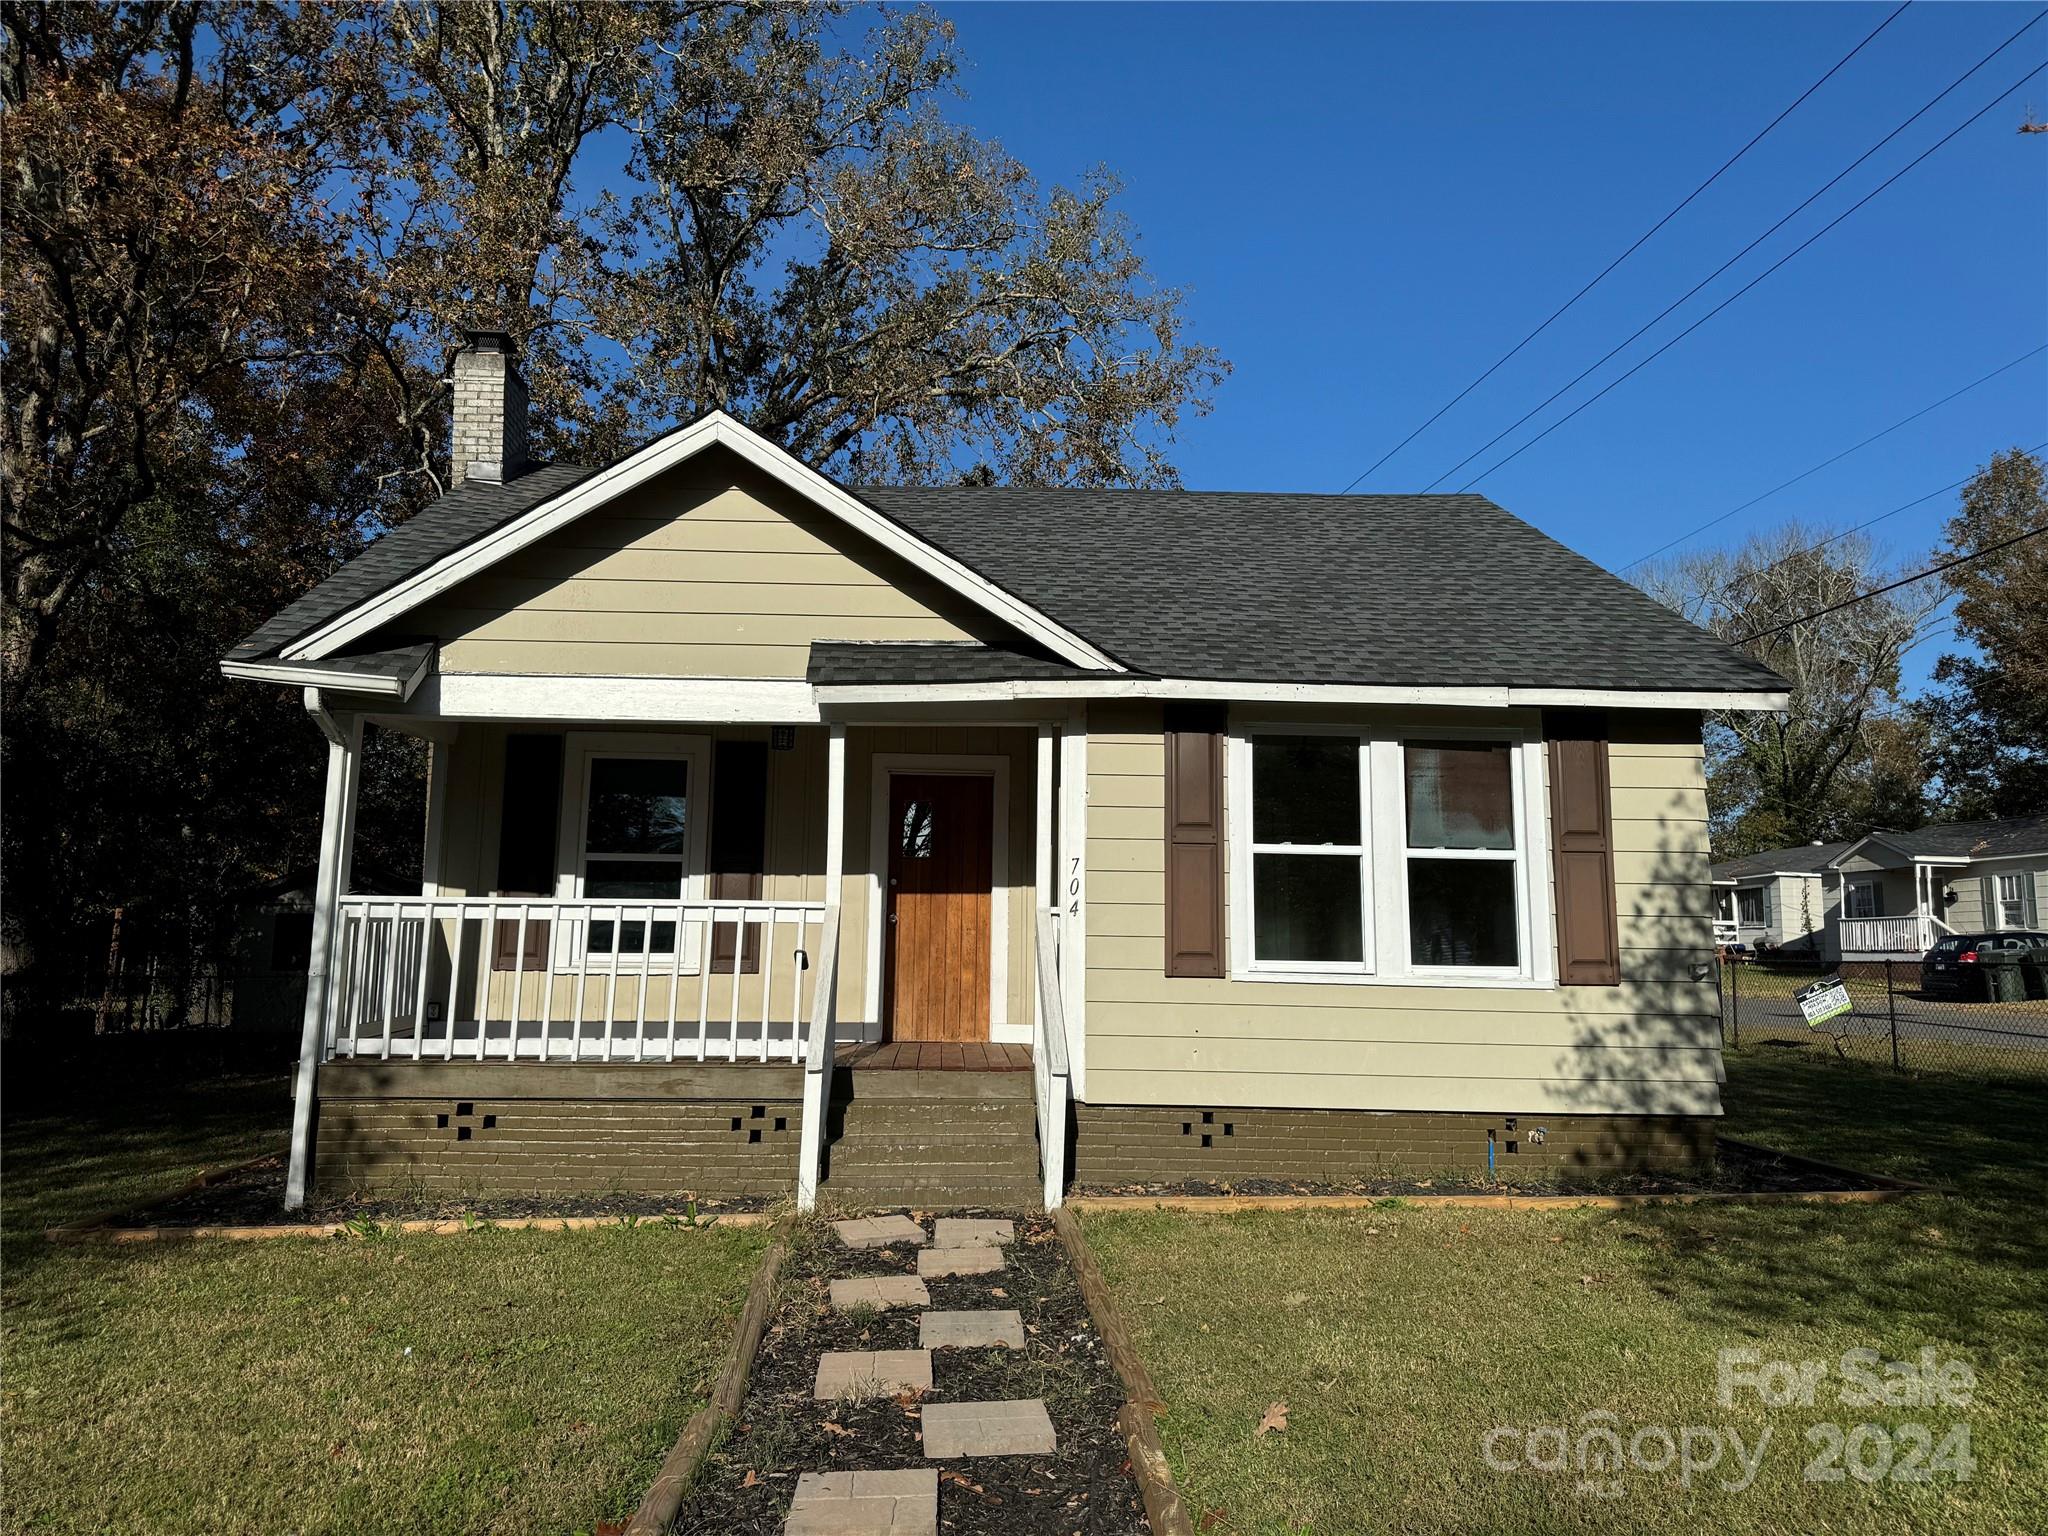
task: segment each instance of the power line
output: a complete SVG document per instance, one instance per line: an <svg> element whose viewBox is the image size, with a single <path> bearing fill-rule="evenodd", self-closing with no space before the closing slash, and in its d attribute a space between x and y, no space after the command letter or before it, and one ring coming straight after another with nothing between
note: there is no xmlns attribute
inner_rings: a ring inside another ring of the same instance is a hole
<svg viewBox="0 0 2048 1536"><path fill-rule="evenodd" d="M1794 559L1813 554L1826 547L1935 497L1959 489L1977 477L1974 473L1935 491L1820 540L1811 546L1780 558L1762 569L1770 569ZM2022 450L2030 456L2048 449L2048 441Z"/></svg>
<svg viewBox="0 0 2048 1536"><path fill-rule="evenodd" d="M2047 68L2048 63L2037 65L1926 150L1763 271L1572 410L1459 488L1463 492L1490 476L1602 398L1739 299L1975 123Z"/></svg>
<svg viewBox="0 0 2048 1536"><path fill-rule="evenodd" d="M1643 564L1674 547L1791 487L2017 366L2048 350L2048 343L2044 343L1859 442L1743 503L1699 525L1618 569L1625 572Z"/></svg>
<svg viewBox="0 0 2048 1536"><path fill-rule="evenodd" d="M1913 0L1906 0L1726 161L1571 297L1436 412L1342 489L1344 495L1380 468L1558 320L1720 178L1900 16Z"/></svg>
<svg viewBox="0 0 2048 1536"><path fill-rule="evenodd" d="M1809 622L2001 551L2028 539L2048 534L2047 525L2008 538L1829 606L1781 624L1752 632L1729 643L1739 646L1776 635Z"/></svg>

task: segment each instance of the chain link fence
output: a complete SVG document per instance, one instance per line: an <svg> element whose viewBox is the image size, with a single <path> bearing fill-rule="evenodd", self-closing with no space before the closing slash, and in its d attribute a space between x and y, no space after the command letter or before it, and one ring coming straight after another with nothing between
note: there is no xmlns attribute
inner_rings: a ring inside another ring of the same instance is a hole
<svg viewBox="0 0 2048 1536"><path fill-rule="evenodd" d="M2048 979L2043 966L2013 967L2011 976L1989 981L1981 974L1966 976L1960 993L1923 991L1920 961L1911 959L1826 964L1795 958L1729 959L1717 966L1724 1043L1733 1047L1792 1046L1829 1050L1843 1058L1884 1064L1902 1072L1946 1071L2048 1083ZM1797 995L1820 979L1839 976L1851 1002L1850 1013L1809 1026Z"/></svg>

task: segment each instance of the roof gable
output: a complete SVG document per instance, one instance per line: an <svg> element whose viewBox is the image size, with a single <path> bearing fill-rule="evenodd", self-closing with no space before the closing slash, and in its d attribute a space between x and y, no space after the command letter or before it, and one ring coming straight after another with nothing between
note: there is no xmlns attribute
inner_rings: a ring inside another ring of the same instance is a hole
<svg viewBox="0 0 2048 1536"><path fill-rule="evenodd" d="M388 625L445 591L713 447L724 447L892 554L916 564L942 585L1045 648L1084 669L1119 670L1117 661L957 559L920 539L855 496L720 411L666 434L601 471L537 468L499 487L459 487L376 544L252 635L234 654L237 658L277 653L289 659L321 659ZM411 537L389 551L383 548L410 531Z"/></svg>

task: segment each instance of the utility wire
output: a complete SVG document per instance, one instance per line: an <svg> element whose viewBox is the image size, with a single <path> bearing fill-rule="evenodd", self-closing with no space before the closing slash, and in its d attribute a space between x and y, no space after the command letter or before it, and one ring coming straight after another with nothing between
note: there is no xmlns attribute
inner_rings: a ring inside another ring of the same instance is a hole
<svg viewBox="0 0 2048 1536"><path fill-rule="evenodd" d="M1751 632L1729 643L1739 646L1776 635L1817 619L2001 551L2026 540L2048 534L2047 525L1996 542L1969 553L1778 625Z"/></svg>
<svg viewBox="0 0 2048 1536"><path fill-rule="evenodd" d="M1753 507L1978 387L1996 377L2048 350L2048 343L2044 343L1919 410L1742 504L1707 521L1619 568L1622 573L1633 569L1707 530Z"/></svg>
<svg viewBox="0 0 2048 1536"><path fill-rule="evenodd" d="M1937 496L1959 489L1977 476L1973 474L1914 500L1822 539L1808 547L1779 558L1761 569L1766 570L1816 552L1832 544L1875 525ZM2022 451L2031 456L2048 449L2048 441Z"/></svg>
<svg viewBox="0 0 2048 1536"><path fill-rule="evenodd" d="M1340 494L1347 493L1390 460L1544 332L1719 179L1899 17L1913 0L1906 0L1726 161L1571 297L1436 412L1346 485Z"/></svg>
<svg viewBox="0 0 2048 1536"><path fill-rule="evenodd" d="M1745 284L1689 325L1658 347L1644 358L1549 426L1461 486L1458 490L1465 491L1491 475L1565 424L1633 376L1668 350L1721 312L1864 206L1917 166L1983 117L2017 91L2036 75L2048 68L2048 62L2034 66L1997 97L1987 103L1963 122L1867 194ZM1425 489L1429 489L1456 470L1452 471ZM1469 461L1475 454L1469 456L1465 462Z"/></svg>

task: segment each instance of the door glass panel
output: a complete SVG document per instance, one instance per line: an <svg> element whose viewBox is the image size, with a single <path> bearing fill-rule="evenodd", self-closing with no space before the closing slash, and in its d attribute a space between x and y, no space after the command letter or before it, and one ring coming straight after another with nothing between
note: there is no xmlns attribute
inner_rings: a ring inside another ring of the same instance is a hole
<svg viewBox="0 0 2048 1536"><path fill-rule="evenodd" d="M1253 865L1256 958L1261 962L1360 963L1363 959L1360 864L1355 856L1257 853Z"/></svg>
<svg viewBox="0 0 2048 1536"><path fill-rule="evenodd" d="M905 804L899 829L899 848L901 856L908 859L928 859L934 856L934 824L933 807L930 801L912 800Z"/></svg>
<svg viewBox="0 0 2048 1536"><path fill-rule="evenodd" d="M598 758L591 763L589 823L585 847L591 852L652 854L684 852L687 815L687 762L680 759L644 759Z"/></svg>
<svg viewBox="0 0 2048 1536"><path fill-rule="evenodd" d="M1503 743L1405 743L1404 754L1408 846L1412 848L1507 849L1514 847L1510 747Z"/></svg>
<svg viewBox="0 0 2048 1536"><path fill-rule="evenodd" d="M1357 847L1361 842L1359 746L1354 738L1261 736L1253 741L1253 839L1255 843L1331 844Z"/></svg>

